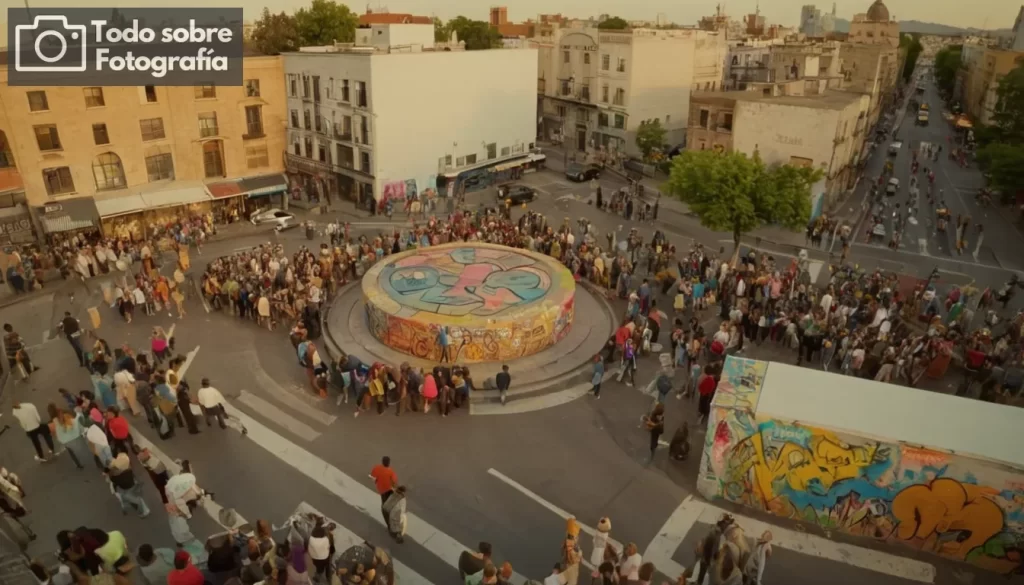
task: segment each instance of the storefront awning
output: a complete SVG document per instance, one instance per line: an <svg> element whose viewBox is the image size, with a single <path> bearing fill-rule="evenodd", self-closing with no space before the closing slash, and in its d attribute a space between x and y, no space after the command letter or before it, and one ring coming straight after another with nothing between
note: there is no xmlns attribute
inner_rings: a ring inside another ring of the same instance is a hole
<svg viewBox="0 0 1024 585"><path fill-rule="evenodd" d="M50 203L38 208L38 216L45 232L51 234L66 232L96 227L97 221L100 216L96 202L90 197L80 197L61 200L57 202Z"/></svg>
<svg viewBox="0 0 1024 585"><path fill-rule="evenodd" d="M217 199L223 199L243 195L238 181L229 181L225 182L207 184L207 189L212 198Z"/></svg>
<svg viewBox="0 0 1024 585"><path fill-rule="evenodd" d="M146 204L146 208L156 208L176 206L210 201L211 199L204 185L189 187L145 193L141 195Z"/></svg>
<svg viewBox="0 0 1024 585"><path fill-rule="evenodd" d="M138 194L99 200L95 203L100 217L105 218L109 218L139 212L145 210L148 205L141 195L136 195Z"/></svg>
<svg viewBox="0 0 1024 585"><path fill-rule="evenodd" d="M269 195L288 191L288 181L285 175L281 174L272 174L242 179L238 181L240 192L248 197L256 197Z"/></svg>
<svg viewBox="0 0 1024 585"><path fill-rule="evenodd" d="M965 118L961 118L957 120L956 125L959 128L973 128L973 124L969 120Z"/></svg>

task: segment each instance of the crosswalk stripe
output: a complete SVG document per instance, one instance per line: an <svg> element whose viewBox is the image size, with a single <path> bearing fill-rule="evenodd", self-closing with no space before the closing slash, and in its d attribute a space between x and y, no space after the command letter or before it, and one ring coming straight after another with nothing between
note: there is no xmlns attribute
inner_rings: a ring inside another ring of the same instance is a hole
<svg viewBox="0 0 1024 585"><path fill-rule="evenodd" d="M243 389L240 394L238 401L269 420L300 438L306 441L313 441L320 436L319 432L295 418L285 413L277 406Z"/></svg>
<svg viewBox="0 0 1024 585"><path fill-rule="evenodd" d="M295 386L290 389L284 387L277 383L259 364L258 355L254 352L245 352L243 359L247 363L252 364L252 371L258 385L277 401L304 416L326 426L330 426L337 420L337 416L331 415L309 404L312 398L308 390Z"/></svg>
<svg viewBox="0 0 1024 585"><path fill-rule="evenodd" d="M332 465L296 444L229 404L226 409L233 416L240 418L249 431L249 439L304 475L310 478L350 506L358 510L380 525L385 525L379 513L381 504L379 495ZM471 549L412 513L408 513L407 538L417 542L450 566L457 569L459 557L463 551ZM523 576L513 573L513 581L519 585L526 580Z"/></svg>
<svg viewBox="0 0 1024 585"><path fill-rule="evenodd" d="M340 552L354 546L361 545L366 540L334 521L306 502L301 502L296 510L295 514L313 514L325 518L326 522L336 524L333 533L336 550ZM397 582L403 585L433 585L430 581L394 557L394 547L389 548Z"/></svg>

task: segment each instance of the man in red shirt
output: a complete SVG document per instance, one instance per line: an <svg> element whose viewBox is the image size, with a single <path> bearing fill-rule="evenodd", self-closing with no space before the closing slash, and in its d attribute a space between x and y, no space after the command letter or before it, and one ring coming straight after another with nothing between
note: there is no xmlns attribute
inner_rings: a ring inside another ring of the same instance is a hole
<svg viewBox="0 0 1024 585"><path fill-rule="evenodd" d="M107 420L106 427L112 440L111 448L115 457L119 453L130 454L132 441L128 422L120 413L119 409L115 406L110 406L104 416Z"/></svg>
<svg viewBox="0 0 1024 585"><path fill-rule="evenodd" d="M384 456L380 464L376 466L371 470L370 477L374 480L376 488L381 497L382 505L381 511L384 521L385 527L389 526L389 514L385 512L384 505L392 494L397 483L397 475L390 466L390 456Z"/></svg>
<svg viewBox="0 0 1024 585"><path fill-rule="evenodd" d="M706 425L709 417L711 405L717 385L717 381L710 366L705 366L703 373L698 379L697 386L699 395L698 408L701 423Z"/></svg>
<svg viewBox="0 0 1024 585"><path fill-rule="evenodd" d="M204 577L201 571L191 563L191 558L189 553L180 549L175 555L174 560L174 569L169 572L167 578L167 585L204 585Z"/></svg>

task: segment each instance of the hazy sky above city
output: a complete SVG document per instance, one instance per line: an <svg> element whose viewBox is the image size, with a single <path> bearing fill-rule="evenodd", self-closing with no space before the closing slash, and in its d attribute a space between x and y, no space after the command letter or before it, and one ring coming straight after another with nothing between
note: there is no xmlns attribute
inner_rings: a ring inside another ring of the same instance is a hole
<svg viewBox="0 0 1024 585"><path fill-rule="evenodd" d="M716 1L681 2L677 0L641 0L636 3L619 0L397 0L347 1L351 9L360 14L369 8L438 16L445 19L461 15L486 21L488 6L500 4L507 6L509 19L518 22L542 13L558 13L579 17L595 16L604 13L620 16L629 20L653 20L658 13L665 13L670 20L682 24L695 24L699 17L714 13ZM975 0L968 2L957 0L885 0L891 15L900 20L917 20L958 26L995 29L1011 27L1021 4L1010 0ZM282 10L290 12L309 3L304 0L203 0L199 2L155 2L151 0L28 0L30 5L39 7L92 6L102 7L203 6L244 7L247 19L255 19L265 6L276 12ZM765 0L761 5L761 11L769 23L796 25L801 6L816 0ZM870 0L845 0L837 3L837 16L849 19L855 14L865 12ZM724 11L735 18L755 10L755 0L725 2ZM0 8L23 7L24 1L0 0ZM817 2L817 6L824 12L831 10L832 3ZM0 34L0 44L6 44L6 25Z"/></svg>

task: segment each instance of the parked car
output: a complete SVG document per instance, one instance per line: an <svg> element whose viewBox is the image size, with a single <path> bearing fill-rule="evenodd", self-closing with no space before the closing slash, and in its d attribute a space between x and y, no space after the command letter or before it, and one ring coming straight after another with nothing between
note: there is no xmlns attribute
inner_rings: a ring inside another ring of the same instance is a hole
<svg viewBox="0 0 1024 585"><path fill-rule="evenodd" d="M898 178L892 177L894 178L890 178L888 184L886 188L886 192L888 196L894 196L899 190L900 186L900 182Z"/></svg>
<svg viewBox="0 0 1024 585"><path fill-rule="evenodd" d="M527 202L535 200L536 196L536 191L531 187L524 185L506 185L499 187L497 197L499 201L511 200L512 205L518 205Z"/></svg>
<svg viewBox="0 0 1024 585"><path fill-rule="evenodd" d="M581 182L600 177L601 169L599 166L591 164L571 163L566 167L565 176L569 179L577 182Z"/></svg>
<svg viewBox="0 0 1024 585"><path fill-rule="evenodd" d="M899 152L902 146L902 141L897 141L891 143L888 150L888 154L891 156L896 156Z"/></svg>
<svg viewBox="0 0 1024 585"><path fill-rule="evenodd" d="M289 213L276 208L272 208L265 210L256 212L250 216L250 220L253 225L260 225L273 223L277 226L292 225L295 221L295 217Z"/></svg>

